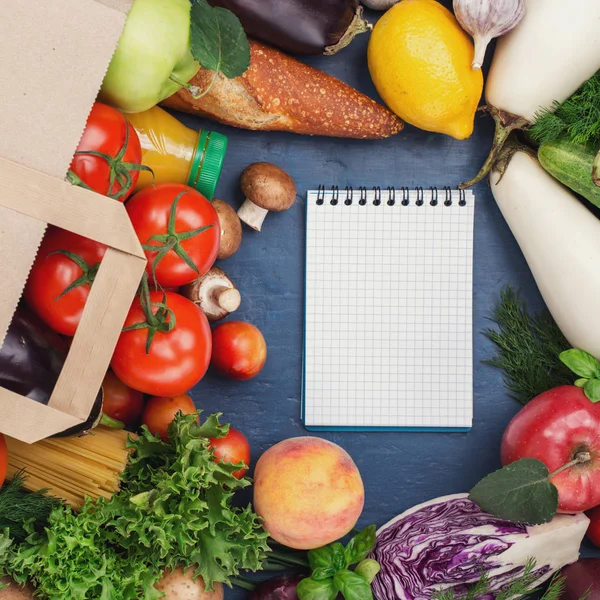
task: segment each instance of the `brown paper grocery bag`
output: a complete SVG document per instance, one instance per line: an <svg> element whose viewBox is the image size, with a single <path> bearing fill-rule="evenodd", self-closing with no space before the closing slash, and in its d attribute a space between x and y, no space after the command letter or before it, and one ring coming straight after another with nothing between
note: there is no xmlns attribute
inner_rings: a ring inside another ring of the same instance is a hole
<svg viewBox="0 0 600 600"><path fill-rule="evenodd" d="M33 442L86 422L108 366L112 353L145 267L145 257L122 204L84 189L74 187L64 181L69 166L123 28L132 0L2 0L0 5L0 181L0 340L4 339L48 223L107 244L109 248L101 265L64 367L47 407L0 387L0 432L27 442Z"/></svg>

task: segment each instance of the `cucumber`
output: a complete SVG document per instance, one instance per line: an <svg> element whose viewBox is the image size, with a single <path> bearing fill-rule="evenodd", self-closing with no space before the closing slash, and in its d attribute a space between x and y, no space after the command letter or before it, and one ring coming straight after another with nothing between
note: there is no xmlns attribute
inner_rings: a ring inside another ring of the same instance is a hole
<svg viewBox="0 0 600 600"><path fill-rule="evenodd" d="M600 209L600 188L593 183L592 172L596 152L592 147L575 144L566 140L558 140L550 143L542 143L538 150L538 159L543 168L557 180L585 198Z"/></svg>

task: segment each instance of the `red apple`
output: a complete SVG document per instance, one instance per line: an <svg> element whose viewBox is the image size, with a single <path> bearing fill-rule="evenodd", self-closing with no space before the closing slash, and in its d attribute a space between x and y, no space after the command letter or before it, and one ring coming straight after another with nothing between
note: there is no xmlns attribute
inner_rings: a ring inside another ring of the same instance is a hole
<svg viewBox="0 0 600 600"><path fill-rule="evenodd" d="M523 458L535 458L543 462L552 473L577 458L587 456L589 460L571 467L554 476L551 480L559 492L559 512L570 513L586 511L600 504L600 403L592 403L580 388L573 386L562 386L540 394L525 406L510 422L504 434L501 455L503 466Z"/></svg>
<svg viewBox="0 0 600 600"><path fill-rule="evenodd" d="M593 509L587 514L590 520L590 524L587 531L587 536L589 539L595 546L600 547L600 506L598 506Z"/></svg>
<svg viewBox="0 0 600 600"><path fill-rule="evenodd" d="M212 351L211 364L218 371L224 375L236 380L246 380L255 377L263 368L266 360L267 350L266 342L260 330L250 323L239 321L230 321L217 326L212 332Z"/></svg>

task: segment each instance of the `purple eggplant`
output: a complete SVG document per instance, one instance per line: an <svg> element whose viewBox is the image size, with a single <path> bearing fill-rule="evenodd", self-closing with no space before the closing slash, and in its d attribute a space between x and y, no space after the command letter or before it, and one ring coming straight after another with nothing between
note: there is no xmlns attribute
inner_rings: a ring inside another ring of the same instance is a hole
<svg viewBox="0 0 600 600"><path fill-rule="evenodd" d="M362 8L356 0L208 0L212 6L218 6L228 9L238 16L247 34L292 54L303 55L333 54L348 45L357 34L370 30L371 26L363 17Z"/></svg>
<svg viewBox="0 0 600 600"><path fill-rule="evenodd" d="M13 317L0 351L0 386L43 404L47 405L65 360L67 352L66 344L62 339L35 315L23 306L20 306ZM100 389L86 423L64 430L59 436L73 435L93 428L102 417L102 392Z"/></svg>
<svg viewBox="0 0 600 600"><path fill-rule="evenodd" d="M249 595L248 600L299 600L296 590L298 584L304 576L294 576L282 575L260 582Z"/></svg>

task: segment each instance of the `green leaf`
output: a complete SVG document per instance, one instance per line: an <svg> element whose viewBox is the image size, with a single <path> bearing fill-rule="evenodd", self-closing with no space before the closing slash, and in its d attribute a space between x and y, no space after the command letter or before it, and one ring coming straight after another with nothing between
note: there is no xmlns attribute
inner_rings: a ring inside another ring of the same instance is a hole
<svg viewBox="0 0 600 600"><path fill-rule="evenodd" d="M376 544L376 525L370 525L364 529L350 540L346 547L345 552L346 567L359 562L366 558Z"/></svg>
<svg viewBox="0 0 600 600"><path fill-rule="evenodd" d="M482 510L497 517L511 521L535 525L549 522L556 514L558 506L558 490L549 480L550 473L544 463L536 459L524 458L513 463L489 475L480 481L470 492L469 499L476 503Z"/></svg>
<svg viewBox="0 0 600 600"><path fill-rule="evenodd" d="M338 591L331 579L322 581L317 581L311 578L305 578L300 581L296 590L299 600L335 600L337 596Z"/></svg>
<svg viewBox="0 0 600 600"><path fill-rule="evenodd" d="M222 72L227 78L234 78L240 76L248 69L250 62L250 47L242 26L239 20L231 11L218 7L212 8L206 0L194 0L191 10L191 26L190 31L192 56L206 69L217 72Z"/></svg>
<svg viewBox="0 0 600 600"><path fill-rule="evenodd" d="M344 546L338 542L313 550L309 551L308 556L309 565L312 571L311 577L318 581L333 576L339 570L345 568Z"/></svg>
<svg viewBox="0 0 600 600"><path fill-rule="evenodd" d="M600 378L600 364L596 358L589 353L579 349L572 349L562 352L559 356L560 360L572 371L580 377L589 379L594 378Z"/></svg>
<svg viewBox="0 0 600 600"><path fill-rule="evenodd" d="M346 600L372 600L373 596L370 584L361 576L349 570L341 570L334 577L334 584L336 588Z"/></svg>
<svg viewBox="0 0 600 600"><path fill-rule="evenodd" d="M600 401L600 379L593 378L588 380L583 387L585 395L589 398L591 402L596 403Z"/></svg>
<svg viewBox="0 0 600 600"><path fill-rule="evenodd" d="M578 387L583 388L588 380L587 378L578 378L574 383L574 385Z"/></svg>

